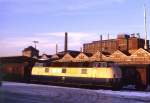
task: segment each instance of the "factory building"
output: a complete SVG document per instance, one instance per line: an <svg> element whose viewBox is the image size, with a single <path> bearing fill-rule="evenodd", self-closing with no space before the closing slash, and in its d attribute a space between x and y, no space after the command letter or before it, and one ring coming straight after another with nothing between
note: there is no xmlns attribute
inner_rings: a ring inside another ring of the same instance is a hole
<svg viewBox="0 0 150 103"><path fill-rule="evenodd" d="M145 40L139 37L140 36L135 36L138 34L130 34L132 35L124 34L119 34L116 39L101 40L97 41L93 41L92 43L87 43L83 44L83 51L86 53L94 53L101 50L102 48L102 52L108 53L111 54L115 52L116 50L120 50L120 51L132 54L132 52L134 52L140 48L144 48ZM147 40L147 46L149 50L149 40Z"/></svg>

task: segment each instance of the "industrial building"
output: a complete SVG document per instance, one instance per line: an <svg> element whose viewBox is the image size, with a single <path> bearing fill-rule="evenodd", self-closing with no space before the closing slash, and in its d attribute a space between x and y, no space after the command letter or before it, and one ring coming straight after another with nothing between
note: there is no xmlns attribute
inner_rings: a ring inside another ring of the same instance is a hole
<svg viewBox="0 0 150 103"><path fill-rule="evenodd" d="M116 39L112 39L95 41L91 42L92 43L87 43L83 44L83 51L86 53L96 53L98 51L102 50L102 52L111 54L118 50L122 51L123 52L132 54L134 52L140 48L144 48L145 40L146 39L141 38L135 34L127 35L129 34L119 34ZM147 44L148 50L150 49L149 46L149 40L147 40Z"/></svg>

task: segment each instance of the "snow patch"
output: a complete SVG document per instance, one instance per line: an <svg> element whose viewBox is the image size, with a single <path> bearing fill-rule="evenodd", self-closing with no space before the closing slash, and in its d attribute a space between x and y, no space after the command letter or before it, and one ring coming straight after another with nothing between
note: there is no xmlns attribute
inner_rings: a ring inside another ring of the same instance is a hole
<svg viewBox="0 0 150 103"><path fill-rule="evenodd" d="M150 97L150 92L145 92L131 91L119 91L105 90L99 90L96 92L101 93L113 95L123 96L134 97L132 96L141 97Z"/></svg>

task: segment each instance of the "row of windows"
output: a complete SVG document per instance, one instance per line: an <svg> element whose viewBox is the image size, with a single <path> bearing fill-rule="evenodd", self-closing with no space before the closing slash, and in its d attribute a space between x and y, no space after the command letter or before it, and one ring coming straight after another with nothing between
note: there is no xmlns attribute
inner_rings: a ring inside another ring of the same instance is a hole
<svg viewBox="0 0 150 103"><path fill-rule="evenodd" d="M113 64L115 63L110 63L112 62L109 63L105 62L101 62L89 63L85 63L87 62L83 63L78 62L80 63L75 63L71 62L73 63L54 63L53 62L52 67L113 67Z"/></svg>
<svg viewBox="0 0 150 103"><path fill-rule="evenodd" d="M57 71L57 73L66 73L67 71L68 70L64 68L62 69L60 70L62 71ZM87 69L81 69L81 74L87 74ZM49 68L45 68L45 73L49 73Z"/></svg>
<svg viewBox="0 0 150 103"><path fill-rule="evenodd" d="M113 67L113 64L115 63L111 62L67 62L63 63L59 62L55 62L53 63L49 64L51 63L36 63L35 66L50 67L82 67L80 68L85 67Z"/></svg>

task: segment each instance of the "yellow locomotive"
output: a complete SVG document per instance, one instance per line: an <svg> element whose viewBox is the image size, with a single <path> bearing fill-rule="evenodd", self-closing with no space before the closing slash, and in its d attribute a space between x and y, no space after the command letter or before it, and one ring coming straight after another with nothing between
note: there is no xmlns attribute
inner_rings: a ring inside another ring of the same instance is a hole
<svg viewBox="0 0 150 103"><path fill-rule="evenodd" d="M121 70L116 63L110 61L108 62L101 61L103 62L68 62L64 63L58 62L54 62L47 65L48 64L42 63L36 63L31 72L31 79L32 81L47 82L59 83L70 84L84 85L99 86L103 86L112 87L116 89L118 88L118 89L122 88L122 74Z"/></svg>

